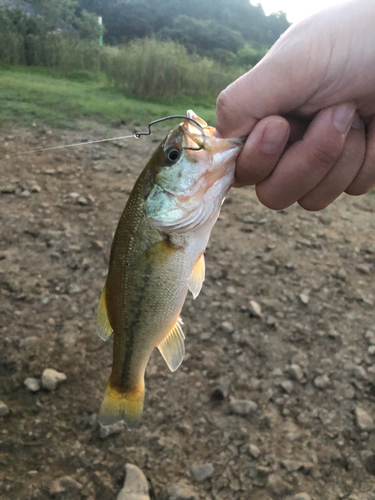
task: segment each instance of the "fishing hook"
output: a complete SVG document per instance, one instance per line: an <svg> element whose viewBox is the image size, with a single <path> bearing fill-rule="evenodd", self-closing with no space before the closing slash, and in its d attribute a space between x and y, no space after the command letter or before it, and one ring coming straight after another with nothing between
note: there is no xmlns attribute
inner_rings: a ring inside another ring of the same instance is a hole
<svg viewBox="0 0 375 500"><path fill-rule="evenodd" d="M148 132L137 132L133 135L136 139L140 139L141 136L147 136L151 134L151 126L158 123L168 120L178 118L183 118L189 120L194 123L197 128L202 132L203 138L203 143L201 147L196 148L186 147L182 149L189 150L198 151L204 148L206 138L203 127L194 119L190 117L183 115L172 115L170 116L164 117L151 122L148 125Z"/></svg>

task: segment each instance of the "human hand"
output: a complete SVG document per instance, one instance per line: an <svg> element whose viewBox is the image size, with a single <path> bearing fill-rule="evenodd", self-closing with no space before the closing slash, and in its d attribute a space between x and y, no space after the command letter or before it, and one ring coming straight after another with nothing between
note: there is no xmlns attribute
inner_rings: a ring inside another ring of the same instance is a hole
<svg viewBox="0 0 375 500"><path fill-rule="evenodd" d="M226 138L250 134L237 162L236 171L236 186L255 184L258 198L266 206L273 209L283 209L297 201L306 210L320 210L327 206L343 192L353 195L363 194L375 185L375 31L373 27L375 16L375 3L367 0L353 0L321 12L293 26L280 38L257 66L234 82L220 94L217 104L217 133Z"/></svg>

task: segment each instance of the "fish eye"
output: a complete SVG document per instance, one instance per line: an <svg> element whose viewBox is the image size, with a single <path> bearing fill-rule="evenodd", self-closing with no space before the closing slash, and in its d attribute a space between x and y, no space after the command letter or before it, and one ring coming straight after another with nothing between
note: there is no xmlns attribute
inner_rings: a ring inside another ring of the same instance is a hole
<svg viewBox="0 0 375 500"><path fill-rule="evenodd" d="M177 161L179 159L180 155L181 154L179 149L173 148L167 153L168 157L169 160L173 162Z"/></svg>

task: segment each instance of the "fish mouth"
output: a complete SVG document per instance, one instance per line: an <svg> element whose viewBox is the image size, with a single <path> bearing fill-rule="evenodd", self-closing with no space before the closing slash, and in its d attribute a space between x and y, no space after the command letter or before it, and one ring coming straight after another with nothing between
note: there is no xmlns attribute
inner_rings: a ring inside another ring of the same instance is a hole
<svg viewBox="0 0 375 500"><path fill-rule="evenodd" d="M206 122L198 116L192 110L188 110L186 114L188 118L181 125L183 131L187 142L187 149L197 150L197 147L206 151L213 155L221 151L240 148L244 145L247 137L245 136L238 138L219 139L214 135L215 131L215 127L208 126Z"/></svg>

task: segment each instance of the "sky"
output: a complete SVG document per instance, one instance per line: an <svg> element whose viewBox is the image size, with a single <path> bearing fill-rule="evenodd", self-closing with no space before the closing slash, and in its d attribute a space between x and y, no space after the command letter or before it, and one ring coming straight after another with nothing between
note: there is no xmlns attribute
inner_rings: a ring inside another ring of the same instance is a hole
<svg viewBox="0 0 375 500"><path fill-rule="evenodd" d="M250 0L253 5L260 3L265 11L266 15L282 10L287 14L287 19L293 23L329 6L344 2L341 0Z"/></svg>

